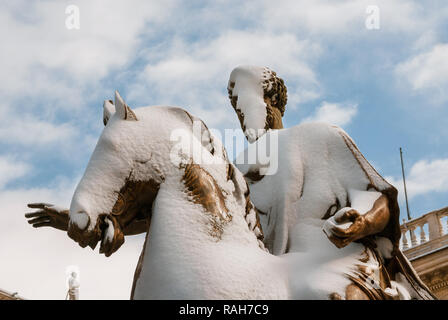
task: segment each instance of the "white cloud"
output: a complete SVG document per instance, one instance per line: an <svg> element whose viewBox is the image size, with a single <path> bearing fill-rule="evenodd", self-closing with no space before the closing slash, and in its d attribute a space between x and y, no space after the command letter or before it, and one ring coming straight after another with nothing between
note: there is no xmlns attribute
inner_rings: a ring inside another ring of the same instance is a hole
<svg viewBox="0 0 448 320"><path fill-rule="evenodd" d="M25 146L24 154L41 147L59 148L52 153L59 154L62 148L72 147L82 151L90 141L78 136L81 131L85 137L89 121L86 116L91 114L87 102L101 92L104 78L111 75L119 80L119 74L111 74L136 58L136 54L142 32L148 35L157 30L154 26L164 21L174 5L174 1L135 1L133 5L117 0L108 1L107 6L101 1L82 0L75 2L80 11L80 30L68 30L64 24L67 17L65 10L71 1L38 1L34 2L18 1L0 4L0 36L2 40L2 50L0 50L0 68L5 76L0 79L0 143L16 147ZM98 115L102 103L103 97L98 103Z"/></svg>
<svg viewBox="0 0 448 320"><path fill-rule="evenodd" d="M58 145L63 145L77 136L77 130L71 125L67 123L63 124L52 124L51 122L43 121L25 116L24 118L16 119L2 118L0 121L0 142L7 144L11 144L15 145L20 144L27 146L33 146L33 147L57 143Z"/></svg>
<svg viewBox="0 0 448 320"><path fill-rule="evenodd" d="M5 76L0 78L0 143L16 147L27 146L21 153L26 154L40 150L49 151L41 147L58 148L51 154L59 154L62 146L65 150L69 146L77 151L86 149L89 138L79 136L80 131L85 137L89 120L86 115L90 115L87 102L97 95L104 84L103 80L109 75L119 79L119 75L113 73L134 59L143 33L148 37L156 30L155 26L166 21L167 16L174 7L175 1L135 1L133 5L117 0L108 1L107 6L101 1L91 1L85 0L75 1L80 11L80 30L68 30L65 25L67 6L74 3L67 1L49 1L43 0L30 3L26 1L2 2L0 6L0 36L2 40L2 50L0 50L0 68ZM103 97L98 103L98 115L101 107Z"/></svg>
<svg viewBox="0 0 448 320"><path fill-rule="evenodd" d="M373 2L369 0L344 0L335 2L324 0L309 1L303 0L286 0L272 1L266 0L263 4L263 19L268 27L275 30L281 30L294 28L318 36L329 36L333 37L339 35L346 38L348 34L366 35L358 31L365 31L366 8L371 5L376 5L380 10L380 27L382 31L394 33L402 32L409 33L421 30L426 30L428 25L432 23L435 18L431 17L423 17L421 8L418 3L404 0L378 0Z"/></svg>
<svg viewBox="0 0 448 320"><path fill-rule="evenodd" d="M397 65L395 71L398 76L410 84L415 91L421 91L428 90L437 94L446 96L446 89L448 86L448 44L443 43L439 43L426 52L418 54L415 56Z"/></svg>
<svg viewBox="0 0 448 320"><path fill-rule="evenodd" d="M2 39L2 49L0 53L0 70L9 76L0 78L0 89L9 95L18 95L50 93L63 97L74 87L88 87L109 73L112 69L126 64L135 54L135 49L139 41L139 35L147 23L151 25L163 21L172 8L172 1L157 2L153 1L135 1L133 5L117 0L108 1L106 6L100 1L83 0L75 2L80 10L80 30L68 30L65 25L66 14L65 9L69 2L40 1L32 2L18 2L13 5L4 3L0 12L0 35ZM59 89L54 91L54 86Z"/></svg>
<svg viewBox="0 0 448 320"><path fill-rule="evenodd" d="M10 108L0 104L0 143L3 148L3 154L13 153L20 155L20 159L24 159L32 163L34 159L57 158L68 161L72 164L81 161L85 161L94 147L98 138L97 135L85 129L85 123L75 117L69 122L55 121L51 114L39 114L35 116L28 112ZM101 111L98 107L98 123ZM35 167L38 173L39 167ZM101 128L102 124L97 126ZM67 175L71 176L72 172Z"/></svg>
<svg viewBox="0 0 448 320"><path fill-rule="evenodd" d="M147 96L150 91L158 93L164 100L156 103L171 104L181 104L200 116L208 125L213 126L227 122L238 124L227 97L226 86L231 70L235 67L242 64L249 64L269 66L285 79L288 89L290 107L318 96L320 88L314 72L311 65L319 55L321 50L319 46L308 41L299 41L292 33L274 34L267 32L239 31L229 31L223 33L211 40L203 40L191 43L180 40L173 41L170 47L165 50L166 54L156 62L150 61L136 84L131 85L130 96L135 99L148 100ZM152 99L146 103L154 103Z"/></svg>
<svg viewBox="0 0 448 320"><path fill-rule="evenodd" d="M344 105L337 103L331 103L324 101L317 109L313 115L304 119L302 122L325 122L342 127L348 125L356 115L358 111L358 107L357 104L350 104Z"/></svg>
<svg viewBox="0 0 448 320"><path fill-rule="evenodd" d="M31 168L30 165L22 161L15 159L11 157L0 156L0 190L8 183L14 180L23 176L29 172Z"/></svg>
<svg viewBox="0 0 448 320"><path fill-rule="evenodd" d="M111 258L106 258L98 253L98 249L94 252L88 248L82 249L63 232L58 230L45 228L35 229L29 225L24 217L24 213L32 211L26 207L26 203L46 201L67 207L69 203L74 187L73 183L63 183L51 188L5 190L0 193L0 225L4 227L0 233L0 259L1 263L0 288L13 292L17 292L23 297L29 299L64 299L67 291L65 270L68 266L75 265L80 268L81 276L81 299L129 299L134 271L142 246L143 240L142 236L127 237L124 245Z"/></svg>
<svg viewBox="0 0 448 320"><path fill-rule="evenodd" d="M429 193L446 192L448 191L448 159L435 159L433 160L420 160L413 165L406 176L406 182L408 197L412 198ZM403 183L401 178L387 177L385 178L399 190L400 201L403 201L404 197Z"/></svg>
<svg viewBox="0 0 448 320"><path fill-rule="evenodd" d="M412 47L412 49L416 51L420 51L420 52L432 47L438 42L438 34L433 30L425 30L417 39L414 43Z"/></svg>

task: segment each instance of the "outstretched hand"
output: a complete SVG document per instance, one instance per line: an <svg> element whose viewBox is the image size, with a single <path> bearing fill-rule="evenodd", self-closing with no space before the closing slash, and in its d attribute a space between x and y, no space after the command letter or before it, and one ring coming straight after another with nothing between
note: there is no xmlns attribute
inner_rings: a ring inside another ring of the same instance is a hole
<svg viewBox="0 0 448 320"><path fill-rule="evenodd" d="M68 227L69 219L69 210L57 207L51 204L43 203L32 203L27 206L33 209L40 209L30 213L26 213L25 216L28 220L28 223L32 225L34 228L47 227L52 227L63 231L67 231Z"/></svg>

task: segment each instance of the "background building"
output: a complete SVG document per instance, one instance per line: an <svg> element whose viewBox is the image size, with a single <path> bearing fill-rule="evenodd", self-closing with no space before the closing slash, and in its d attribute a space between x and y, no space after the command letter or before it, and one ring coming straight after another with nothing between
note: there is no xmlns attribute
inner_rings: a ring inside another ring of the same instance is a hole
<svg viewBox="0 0 448 320"><path fill-rule="evenodd" d="M430 212L418 218L409 221L405 221L401 227L402 236L401 241L401 248L410 261L421 278L434 294L440 299L448 299L448 206L442 209Z"/></svg>
<svg viewBox="0 0 448 320"><path fill-rule="evenodd" d="M15 293L12 293L5 291L1 289L0 290L0 300L25 300L21 297L17 295L19 294Z"/></svg>

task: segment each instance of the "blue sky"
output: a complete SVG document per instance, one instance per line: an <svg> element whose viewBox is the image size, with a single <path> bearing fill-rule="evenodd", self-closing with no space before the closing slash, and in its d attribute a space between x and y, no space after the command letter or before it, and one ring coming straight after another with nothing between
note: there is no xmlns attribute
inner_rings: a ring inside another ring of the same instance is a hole
<svg viewBox="0 0 448 320"><path fill-rule="evenodd" d="M200 117L211 127L220 129L240 127L227 98L226 84L231 70L239 64L253 64L271 67L286 81L289 97L284 123L288 127L310 120L326 120L340 125L350 134L366 157L380 172L402 190L399 148L403 146L411 209L413 217L448 205L448 7L444 1L357 1L353 0L329 1L173 1L149 1L17 1L0 5L0 33L2 40L0 63L3 76L0 81L0 220L4 229L0 235L0 259L8 261L0 274L0 288L18 292L30 298L61 298L65 297L64 268L71 263L79 265L83 276L84 298L127 298L133 271L142 241L141 237L131 237L117 255L108 260L90 251L79 248L62 233L52 230L35 230L29 227L23 217L28 202L45 201L68 207L72 193L82 174L102 128L102 101L113 97L116 88L132 107L163 104L181 106ZM67 30L65 7L76 4L80 11L80 30ZM380 29L368 30L365 25L369 4L379 7ZM52 280L44 289L29 269L30 264L34 271ZM112 291L111 283L93 269L103 271L104 277L116 281ZM403 219L405 212L403 198L399 196Z"/></svg>

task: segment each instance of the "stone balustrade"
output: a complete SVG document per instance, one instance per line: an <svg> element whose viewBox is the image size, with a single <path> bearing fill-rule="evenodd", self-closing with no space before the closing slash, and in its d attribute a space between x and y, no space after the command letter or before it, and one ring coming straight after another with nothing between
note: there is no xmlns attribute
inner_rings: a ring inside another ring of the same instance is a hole
<svg viewBox="0 0 448 320"><path fill-rule="evenodd" d="M442 219L448 215L448 207L442 209L430 212L418 218L403 222L401 226L401 236L400 247L406 254L410 258L418 256L448 245L448 219Z"/></svg>

